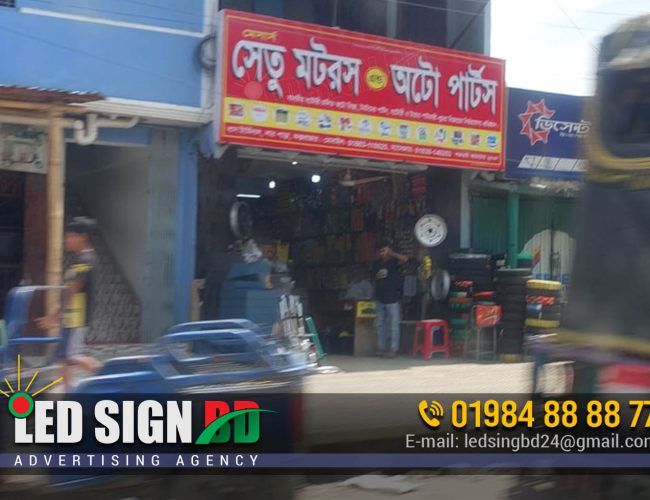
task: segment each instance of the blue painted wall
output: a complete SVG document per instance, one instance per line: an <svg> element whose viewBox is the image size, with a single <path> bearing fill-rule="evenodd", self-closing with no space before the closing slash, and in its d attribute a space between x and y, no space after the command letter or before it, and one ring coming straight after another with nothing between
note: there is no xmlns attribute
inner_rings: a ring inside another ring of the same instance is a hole
<svg viewBox="0 0 650 500"><path fill-rule="evenodd" d="M198 142L190 131L183 131L179 134L178 155L176 217L175 281L175 292L174 317L176 324L189 320L191 309L191 287L195 272L198 195Z"/></svg>
<svg viewBox="0 0 650 500"><path fill-rule="evenodd" d="M204 0L146 0L135 2L127 0L18 0L16 8L0 7L0 46L5 49L0 56L0 84L43 87L70 90L97 91L106 96L189 106L200 106L201 86L201 69L196 59L196 49L202 39L198 36L203 30ZM198 35L163 33L142 29L53 17L60 15L81 16L108 23L123 22L155 27L188 31Z"/></svg>

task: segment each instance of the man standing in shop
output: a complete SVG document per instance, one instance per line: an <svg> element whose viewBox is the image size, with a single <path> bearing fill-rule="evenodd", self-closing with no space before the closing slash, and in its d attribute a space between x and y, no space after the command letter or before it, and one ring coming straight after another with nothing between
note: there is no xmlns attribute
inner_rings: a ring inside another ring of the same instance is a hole
<svg viewBox="0 0 650 500"><path fill-rule="evenodd" d="M93 282L97 266L97 258L90 241L90 234L95 222L86 218L78 217L65 226L64 249L71 254L71 262L64 276L65 286L62 302L63 319L60 310L37 321L41 329L52 329L61 325L61 318L63 324L61 335L63 340L57 347L54 361L63 363L63 379L67 390L71 390L71 366L77 366L89 372L95 372L101 367L101 363L95 359L85 354L86 337L91 321L93 298Z"/></svg>
<svg viewBox="0 0 650 500"><path fill-rule="evenodd" d="M400 317L401 279L399 266L404 264L408 261L408 257L393 251L390 242L383 241L378 244L378 257L373 266L373 277L375 285L376 320L378 356L394 358L399 350L400 328ZM388 339L390 335L390 348L387 349Z"/></svg>

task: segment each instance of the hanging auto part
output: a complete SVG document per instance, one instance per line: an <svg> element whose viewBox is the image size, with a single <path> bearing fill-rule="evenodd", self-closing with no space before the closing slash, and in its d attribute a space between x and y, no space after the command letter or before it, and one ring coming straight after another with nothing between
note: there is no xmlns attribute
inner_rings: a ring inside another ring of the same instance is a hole
<svg viewBox="0 0 650 500"><path fill-rule="evenodd" d="M435 301L441 301L446 299L449 293L450 289L450 276L448 272L444 270L440 269L433 273L431 281L431 292L432 296Z"/></svg>
<svg viewBox="0 0 650 500"><path fill-rule="evenodd" d="M236 238L244 240L250 238L252 234L253 220L250 208L247 203L239 201L233 204L230 211L230 227L232 232Z"/></svg>
<svg viewBox="0 0 650 500"><path fill-rule="evenodd" d="M415 235L419 243L426 247L435 247L441 244L446 239L447 233L447 225L443 218L437 215L429 214L420 218L417 222L414 229Z"/></svg>

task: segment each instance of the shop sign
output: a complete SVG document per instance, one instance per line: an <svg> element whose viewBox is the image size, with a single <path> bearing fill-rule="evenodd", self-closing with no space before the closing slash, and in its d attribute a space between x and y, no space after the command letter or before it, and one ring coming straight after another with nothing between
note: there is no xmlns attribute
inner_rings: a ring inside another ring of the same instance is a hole
<svg viewBox="0 0 650 500"><path fill-rule="evenodd" d="M504 164L503 144L505 104L504 61L488 57L313 25L226 10L220 13L220 39L218 142L316 153L501 171Z"/></svg>
<svg viewBox="0 0 650 500"><path fill-rule="evenodd" d="M583 109L587 98L517 89L508 89L508 120L506 178L529 178L536 177L575 180L580 178L586 166L586 161L582 152L582 141L591 128L591 123L583 119Z"/></svg>
<svg viewBox="0 0 650 500"><path fill-rule="evenodd" d="M47 173L47 156L48 146L47 133L44 128L17 124L0 123L0 169L33 173Z"/></svg>

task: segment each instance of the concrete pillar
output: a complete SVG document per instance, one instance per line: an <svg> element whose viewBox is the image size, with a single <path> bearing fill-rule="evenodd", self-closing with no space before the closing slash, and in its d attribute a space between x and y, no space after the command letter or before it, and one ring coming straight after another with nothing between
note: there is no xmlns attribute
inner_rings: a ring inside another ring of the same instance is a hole
<svg viewBox="0 0 650 500"><path fill-rule="evenodd" d="M176 241L177 219L178 148L180 132L168 129L154 129L151 133L151 154L149 174L148 217L148 227L145 247L142 300L142 342L152 342L165 333L168 328L174 324L175 320Z"/></svg>
<svg viewBox="0 0 650 500"><path fill-rule="evenodd" d="M176 225L175 278L175 289L174 316L176 324L190 320L192 283L195 275L196 244L198 201L198 156L192 149L192 132L185 131L180 134L178 153Z"/></svg>
<svg viewBox="0 0 650 500"><path fill-rule="evenodd" d="M519 194L515 192L509 192L507 200L508 226L508 249L507 262L509 268L517 268L517 258L519 251L519 246L518 242L519 234Z"/></svg>

